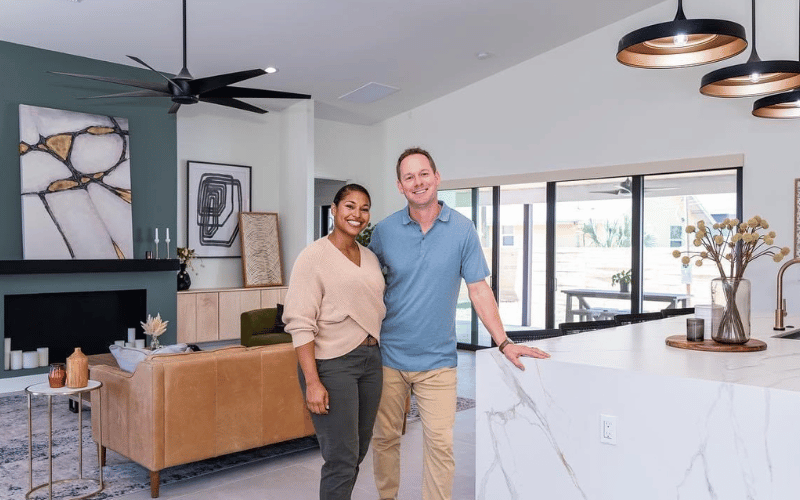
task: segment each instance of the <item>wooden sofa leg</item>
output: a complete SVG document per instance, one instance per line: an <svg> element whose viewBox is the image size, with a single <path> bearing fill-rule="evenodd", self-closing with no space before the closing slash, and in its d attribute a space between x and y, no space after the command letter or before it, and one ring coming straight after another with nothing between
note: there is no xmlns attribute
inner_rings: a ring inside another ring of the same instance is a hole
<svg viewBox="0 0 800 500"><path fill-rule="evenodd" d="M99 453L99 462L101 467L107 466L106 465L106 447L102 446L103 445L98 445Z"/></svg>
<svg viewBox="0 0 800 500"><path fill-rule="evenodd" d="M150 471L150 480L151 498L159 498L160 475L160 471Z"/></svg>

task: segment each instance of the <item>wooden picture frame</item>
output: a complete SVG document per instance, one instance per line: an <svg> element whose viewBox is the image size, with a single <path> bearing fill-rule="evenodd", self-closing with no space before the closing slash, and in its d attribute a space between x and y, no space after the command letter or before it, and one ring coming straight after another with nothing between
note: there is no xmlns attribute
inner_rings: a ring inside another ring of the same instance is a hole
<svg viewBox="0 0 800 500"><path fill-rule="evenodd" d="M240 212L239 217L239 225L241 232L241 246L243 277L244 287L259 287L282 286L284 278L280 245L280 235L278 214L267 212Z"/></svg>
<svg viewBox="0 0 800 500"><path fill-rule="evenodd" d="M187 161L187 247L195 250L196 257L205 258L238 258L241 254L239 219L238 213L250 210L252 194L252 168L248 166L194 161Z"/></svg>

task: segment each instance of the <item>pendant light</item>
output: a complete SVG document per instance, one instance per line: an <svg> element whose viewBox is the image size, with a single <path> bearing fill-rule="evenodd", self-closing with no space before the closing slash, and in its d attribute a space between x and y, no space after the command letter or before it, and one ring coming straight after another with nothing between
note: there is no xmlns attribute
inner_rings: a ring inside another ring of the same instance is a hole
<svg viewBox="0 0 800 500"><path fill-rule="evenodd" d="M675 68L699 65L719 61L741 53L747 46L744 29L740 24L730 21L710 19L686 19L682 6L682 0L678 0L678 9L673 21L648 26L634 31L624 36L620 41L618 47L617 60L624 65L642 68Z"/></svg>
<svg viewBox="0 0 800 500"><path fill-rule="evenodd" d="M752 113L755 117L765 118L800 118L800 89L788 92L767 96L754 101ZM800 20L799 18L798 26L799 38L800 36Z"/></svg>
<svg viewBox="0 0 800 500"><path fill-rule="evenodd" d="M748 97L786 91L800 86L800 61L780 60L762 61L757 54L756 45L756 23L755 0L752 0L752 47L751 54L746 63L727 67L710 72L702 78L700 92L705 95L716 97Z"/></svg>

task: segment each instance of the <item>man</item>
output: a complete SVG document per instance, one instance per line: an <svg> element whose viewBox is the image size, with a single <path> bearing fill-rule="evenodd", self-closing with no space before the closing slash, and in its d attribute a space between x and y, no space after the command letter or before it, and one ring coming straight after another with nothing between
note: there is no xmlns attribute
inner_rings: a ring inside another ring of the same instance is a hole
<svg viewBox="0 0 800 500"><path fill-rule="evenodd" d="M373 435L374 472L380 499L395 499L399 488L400 464L400 439L406 398L410 390L415 394L424 430L423 457L423 500L447 500L451 499L454 473L453 426L455 421L457 353L456 349L455 312L461 279L465 279L471 301L479 317L507 359L520 369L524 369L519 356L545 358L550 356L537 349L513 344L506 336L492 291L484 278L490 275L473 222L438 200L439 173L430 154L421 148L411 148L400 154L396 168L398 189L408 201L408 206L383 220L374 229L370 244L385 270L387 283L384 301L388 310L381 329L381 345L384 367L383 392Z"/></svg>

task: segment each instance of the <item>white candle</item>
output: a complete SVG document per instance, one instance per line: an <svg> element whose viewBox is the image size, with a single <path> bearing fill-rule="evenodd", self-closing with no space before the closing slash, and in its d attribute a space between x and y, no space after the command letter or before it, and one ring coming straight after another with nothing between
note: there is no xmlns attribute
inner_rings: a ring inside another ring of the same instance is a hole
<svg viewBox="0 0 800 500"><path fill-rule="evenodd" d="M145 346L145 339L136 339L135 342L135 347L138 348L144 348Z"/></svg>
<svg viewBox="0 0 800 500"><path fill-rule="evenodd" d="M124 348L125 342L124 340L123 340L118 340L113 343L118 346L123 346Z"/></svg>
<svg viewBox="0 0 800 500"><path fill-rule="evenodd" d="M127 342L132 343L135 341L135 332L136 332L135 328L128 328L127 335Z"/></svg>
<svg viewBox="0 0 800 500"><path fill-rule="evenodd" d="M45 347L37 348L38 358L38 362L40 367L45 367L49 365L49 348Z"/></svg>
<svg viewBox="0 0 800 500"><path fill-rule="evenodd" d="M134 347L135 345L135 343L133 342L125 342L124 348L125 347Z"/></svg>
<svg viewBox="0 0 800 500"><path fill-rule="evenodd" d="M167 226L166 231L166 240L169 240L170 236L169 229Z"/></svg>
<svg viewBox="0 0 800 500"><path fill-rule="evenodd" d="M158 228L155 228L155 241L158 241L159 237L158 232Z"/></svg>
<svg viewBox="0 0 800 500"><path fill-rule="evenodd" d="M26 369L37 368L39 365L39 357L37 351L25 351L22 355L23 359L22 363L24 363L22 367Z"/></svg>
<svg viewBox="0 0 800 500"><path fill-rule="evenodd" d="M10 370L17 370L22 369L23 363L22 350L11 351L10 362Z"/></svg>
<svg viewBox="0 0 800 500"><path fill-rule="evenodd" d="M11 339L8 337L4 337L4 369L9 371L10 367L10 359L11 343Z"/></svg>

